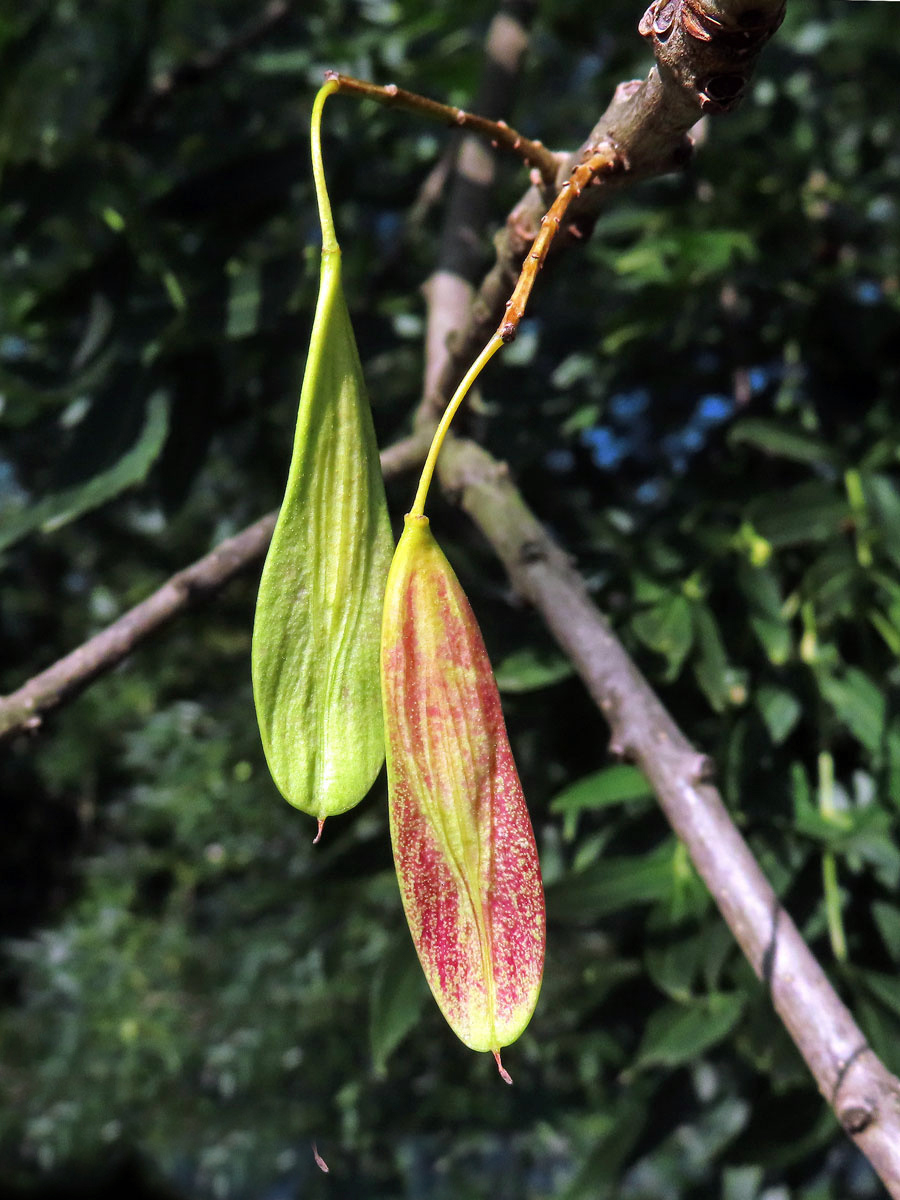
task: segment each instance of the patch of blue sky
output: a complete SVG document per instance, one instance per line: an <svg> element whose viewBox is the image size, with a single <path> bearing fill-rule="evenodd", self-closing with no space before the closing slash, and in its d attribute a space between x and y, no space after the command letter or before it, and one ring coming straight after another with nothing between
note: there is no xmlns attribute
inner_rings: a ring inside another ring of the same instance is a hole
<svg viewBox="0 0 900 1200"><path fill-rule="evenodd" d="M574 70L570 72L570 81L576 90L588 84L594 86L597 78L603 69L604 59L598 54L594 52L589 52L580 56L576 61Z"/></svg>
<svg viewBox="0 0 900 1200"><path fill-rule="evenodd" d="M548 471L558 474L563 474L572 470L575 465L575 457L570 449L563 447L555 447L547 452L544 458L544 464Z"/></svg>
<svg viewBox="0 0 900 1200"><path fill-rule="evenodd" d="M629 444L628 440L616 434L608 426L599 426L582 432L582 443L589 448L592 460L596 466L602 469L609 470L619 465L629 452Z"/></svg>
<svg viewBox="0 0 900 1200"><path fill-rule="evenodd" d="M763 391L773 377L774 373L772 370L763 366L753 366L748 369L747 375L750 388L753 394Z"/></svg>
<svg viewBox="0 0 900 1200"><path fill-rule="evenodd" d="M706 441L706 430L695 424L690 424L682 430L680 438L681 445L683 449L692 453L701 450Z"/></svg>
<svg viewBox="0 0 900 1200"><path fill-rule="evenodd" d="M27 494L20 484L15 465L8 459L0 458L0 507L15 507L27 501Z"/></svg>
<svg viewBox="0 0 900 1200"><path fill-rule="evenodd" d="M708 427L719 424L729 419L733 414L735 405L733 398L723 394L708 394L702 398L698 404L692 419L703 426Z"/></svg>
<svg viewBox="0 0 900 1200"><path fill-rule="evenodd" d="M402 229L403 219L397 210L380 210L375 217L374 224L376 237L382 245L394 246Z"/></svg>
<svg viewBox="0 0 900 1200"><path fill-rule="evenodd" d="M609 412L612 417L621 421L629 421L642 414L648 409L650 402L650 393L645 389L635 389L631 391L617 393L609 401Z"/></svg>
<svg viewBox="0 0 900 1200"><path fill-rule="evenodd" d="M635 501L640 504L649 506L657 503L663 498L665 490L663 480L657 477L643 482L635 489L634 494Z"/></svg>
<svg viewBox="0 0 900 1200"><path fill-rule="evenodd" d="M857 303L867 306L875 305L881 301L883 294L881 286L877 281L871 280L861 280L855 285L854 293Z"/></svg>
<svg viewBox="0 0 900 1200"><path fill-rule="evenodd" d="M683 430L678 430L666 434L663 438L661 444L661 448L665 457L671 461L677 456L683 454L684 449L683 436Z"/></svg>
<svg viewBox="0 0 900 1200"><path fill-rule="evenodd" d="M27 357L29 349L27 342L17 335L8 334L0 337L0 358L12 362L19 361Z"/></svg>

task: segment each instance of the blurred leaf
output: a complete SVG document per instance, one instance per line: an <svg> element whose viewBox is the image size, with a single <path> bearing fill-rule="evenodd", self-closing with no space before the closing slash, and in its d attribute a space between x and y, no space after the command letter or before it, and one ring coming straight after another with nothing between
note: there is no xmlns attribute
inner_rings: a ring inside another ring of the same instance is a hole
<svg viewBox="0 0 900 1200"><path fill-rule="evenodd" d="M843 493L823 482L817 480L795 486L785 491L761 495L748 506L748 518L761 536L777 549L789 546L825 541L836 536L850 515L849 505Z"/></svg>
<svg viewBox="0 0 900 1200"><path fill-rule="evenodd" d="M616 764L586 776L565 788L550 803L550 812L567 815L583 811L639 801L651 801L654 794L643 773L636 767L626 764Z"/></svg>
<svg viewBox="0 0 900 1200"><path fill-rule="evenodd" d="M603 860L578 874L571 874L559 883L547 888L547 905L548 921L593 921L609 913L635 905L673 898L675 886L673 864L676 844L673 839L669 839L648 854Z"/></svg>
<svg viewBox="0 0 900 1200"><path fill-rule="evenodd" d="M878 532L881 544L895 565L900 563L900 494L895 481L883 474L867 474L862 475L862 483L869 514Z"/></svg>
<svg viewBox="0 0 900 1200"><path fill-rule="evenodd" d="M830 814L824 813L812 802L805 774L799 764L794 763L793 771L794 827L797 832L820 841L845 859L854 870L859 870L863 862L872 865L875 876L887 887L894 888L900 883L900 852L891 836L894 820L893 815L875 804L851 807L842 807Z"/></svg>
<svg viewBox="0 0 900 1200"><path fill-rule="evenodd" d="M900 980L894 975L889 975L873 971L862 971L858 970L854 972L854 977L860 980L870 993L896 1016L900 1018Z"/></svg>
<svg viewBox="0 0 900 1200"><path fill-rule="evenodd" d="M750 607L750 625L770 661L779 666L789 660L792 649L792 638L789 624L783 613L783 601L778 581L772 568L768 566L753 566L741 560L738 570L738 581Z"/></svg>
<svg viewBox="0 0 900 1200"><path fill-rule="evenodd" d="M802 581L802 592L813 601L817 618L823 624L831 622L841 616L855 616L858 605L859 564L849 542L843 540L828 545L812 562Z"/></svg>
<svg viewBox="0 0 900 1200"><path fill-rule="evenodd" d="M250 65L252 69L263 75L274 74L302 75L307 77L310 67L310 51L306 46L279 51L266 51L253 56Z"/></svg>
<svg viewBox="0 0 900 1200"><path fill-rule="evenodd" d="M734 1029L742 1014L745 1001L741 993L715 993L702 1002L687 1006L671 1003L666 1005L652 1016L646 1027L636 1058L635 1066L645 1068L650 1066L677 1067L696 1059L721 1041Z"/></svg>
<svg viewBox="0 0 900 1200"><path fill-rule="evenodd" d="M818 679L819 687L824 697L833 708L838 718L871 753L878 754L881 748L884 731L885 702L883 692L857 667L848 667L842 676L823 674Z"/></svg>
<svg viewBox="0 0 900 1200"><path fill-rule="evenodd" d="M888 1006L883 1004L880 997L874 996L870 979L862 979L863 986L856 991L854 1009L868 1041L875 1053L890 1071L896 1072L900 1071L900 1023L896 1016L892 1005Z"/></svg>
<svg viewBox="0 0 900 1200"><path fill-rule="evenodd" d="M772 685L761 685L756 692L756 704L772 740L777 746L785 741L797 724L802 714L802 707L794 694L786 689Z"/></svg>
<svg viewBox="0 0 900 1200"><path fill-rule="evenodd" d="M614 267L618 274L633 278L643 284L673 282L677 280L694 283L718 274L736 259L752 259L757 252L754 243L744 230L710 229L701 231L683 230L671 236L648 236L632 248L614 257Z"/></svg>
<svg viewBox="0 0 900 1200"><path fill-rule="evenodd" d="M757 1200L762 1185L764 1174L762 1167L756 1166L738 1166L727 1168L723 1175L723 1185L722 1200Z"/></svg>
<svg viewBox="0 0 900 1200"><path fill-rule="evenodd" d="M729 429L728 440L731 445L747 445L771 455L809 464L836 464L837 458L834 449L821 439L788 429L782 422L760 418L744 418Z"/></svg>
<svg viewBox="0 0 900 1200"><path fill-rule="evenodd" d="M743 701L746 691L741 675L730 666L717 621L711 609L706 604L694 603L693 608L693 619L696 653L694 661L694 671L698 682L714 711L723 712L730 706Z"/></svg>
<svg viewBox="0 0 900 1200"><path fill-rule="evenodd" d="M830 846L835 845L853 829L853 816L844 808L826 817L814 802L806 773L801 764L794 762L792 766L792 780L794 828L797 832L823 841Z"/></svg>
<svg viewBox="0 0 900 1200"><path fill-rule="evenodd" d="M370 1042L374 1072L384 1076L389 1059L403 1040L419 1021L429 995L428 987L411 940L404 929L399 936L394 938L387 952L381 957L372 982L370 997Z"/></svg>
<svg viewBox="0 0 900 1200"><path fill-rule="evenodd" d="M109 501L127 488L143 481L163 447L168 429L168 398L163 392L155 392L149 397L143 429L134 445L111 467L83 483L45 497L23 512L5 516L0 532L0 551L38 529L51 532Z"/></svg>
<svg viewBox="0 0 900 1200"><path fill-rule="evenodd" d="M236 339L250 336L256 332L258 325L261 300L261 278L258 264L249 264L242 266L237 266L230 279L227 319L225 334L228 338Z"/></svg>
<svg viewBox="0 0 900 1200"><path fill-rule="evenodd" d="M882 901L877 901L872 906L872 915L881 937L890 955L896 962L900 963L900 910L895 906Z"/></svg>
<svg viewBox="0 0 900 1200"><path fill-rule="evenodd" d="M668 681L676 678L693 641L693 626L690 602L682 594L670 594L667 598L651 608L637 614L632 621L632 626L637 636L649 647L666 658L668 665L665 676Z"/></svg>
<svg viewBox="0 0 900 1200"><path fill-rule="evenodd" d="M580 406L575 409L561 426L561 433L567 436L571 436L597 425L601 412L599 405L593 403ZM555 386L562 387L566 385L558 382L555 373L552 381Z"/></svg>
<svg viewBox="0 0 900 1200"><path fill-rule="evenodd" d="M584 1165L561 1195L561 1200L612 1200L618 1191L617 1183L620 1177L621 1167L640 1138L651 1116L650 1099L645 1090L648 1085L644 1080L639 1079L619 1091L620 1095L611 1107L611 1111L592 1116L585 1132L589 1148Z"/></svg>
<svg viewBox="0 0 900 1200"><path fill-rule="evenodd" d="M657 934L658 943L648 947L645 953L645 963L648 974L657 988L679 1003L686 1003L692 998L695 984L706 957L707 941L705 931L683 935L669 922L660 921L655 923L658 927Z"/></svg>
<svg viewBox="0 0 900 1200"><path fill-rule="evenodd" d="M540 690L571 676L574 670L568 659L558 652L528 646L516 651L503 658L495 669L495 676L500 691L513 694Z"/></svg>
<svg viewBox="0 0 900 1200"><path fill-rule="evenodd" d="M747 1059L759 1073L766 1076L777 1093L783 1093L790 1088L805 1089L808 1076L808 1069L794 1043L780 1021L773 1021L771 1001L761 988L748 997L748 1002L741 1025L736 1037L741 1056Z"/></svg>
<svg viewBox="0 0 900 1200"><path fill-rule="evenodd" d="M879 807L873 805L857 812L852 833L841 846L842 852L854 870L859 870L863 864L871 865L873 876L884 886L893 891L900 885L900 850L896 843L894 818Z"/></svg>

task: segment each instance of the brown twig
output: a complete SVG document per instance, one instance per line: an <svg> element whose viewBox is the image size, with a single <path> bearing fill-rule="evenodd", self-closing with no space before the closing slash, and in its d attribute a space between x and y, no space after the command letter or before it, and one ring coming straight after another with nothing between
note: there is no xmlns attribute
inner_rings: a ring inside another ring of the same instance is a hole
<svg viewBox="0 0 900 1200"><path fill-rule="evenodd" d="M510 300L506 302L506 311L498 331L505 343L514 340L537 276L545 261L551 246L571 205L579 199L585 188L601 181L604 177L626 169L627 164L611 144L606 143L574 168L570 177L563 185L547 213L541 218L540 229L524 262Z"/></svg>
<svg viewBox="0 0 900 1200"><path fill-rule="evenodd" d="M495 121L405 90L394 84L382 86L343 75L335 71L327 71L324 78L338 82L340 92L363 96L390 107L399 107L484 136L493 143L519 156L527 165L537 168L542 178L550 185L555 180L559 165L558 158L540 142L529 139L510 128L504 120Z"/></svg>
<svg viewBox="0 0 900 1200"><path fill-rule="evenodd" d="M0 697L0 741L18 732L38 730L45 714L76 695L95 678L112 669L155 632L193 605L208 598L241 572L262 559L268 547L277 514L270 513L236 535L222 542L211 552L172 577L146 599L125 613L106 628L5 697ZM416 434L385 449L380 458L385 476L392 476L422 464L430 440L425 434Z"/></svg>

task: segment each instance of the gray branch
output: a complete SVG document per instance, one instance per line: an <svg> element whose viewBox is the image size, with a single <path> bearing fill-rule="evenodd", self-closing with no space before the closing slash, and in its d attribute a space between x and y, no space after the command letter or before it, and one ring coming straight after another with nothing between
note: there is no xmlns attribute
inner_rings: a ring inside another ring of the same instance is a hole
<svg viewBox="0 0 900 1200"><path fill-rule="evenodd" d="M213 551L172 577L147 598L83 644L7 696L0 698L0 741L18 732L38 730L45 714L75 696L95 678L115 667L143 642L178 615L213 595L233 578L263 558L268 547L277 514L272 513L260 519L237 535L222 542ZM427 451L429 438L423 434L417 434L385 449L380 457L384 476L395 475L421 464Z"/></svg>
<svg viewBox="0 0 900 1200"><path fill-rule="evenodd" d="M588 595L585 583L524 503L505 468L472 441L453 440L444 447L440 463L440 482L470 515L502 561L515 588L538 612L576 669L610 725L612 751L635 762L646 775L665 814L758 977L766 984L777 1012L841 1124L873 1166L894 1200L900 1200L900 1082L878 1059L775 894L711 782L712 762L692 746L672 719Z"/></svg>

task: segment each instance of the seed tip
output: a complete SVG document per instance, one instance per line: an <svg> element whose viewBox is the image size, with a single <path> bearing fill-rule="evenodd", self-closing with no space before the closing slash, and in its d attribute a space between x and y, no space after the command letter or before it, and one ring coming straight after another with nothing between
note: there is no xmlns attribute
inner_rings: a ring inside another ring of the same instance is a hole
<svg viewBox="0 0 900 1200"><path fill-rule="evenodd" d="M323 1173L329 1173L329 1167L317 1150L316 1143L313 1141L312 1146L313 1154L316 1164Z"/></svg>
<svg viewBox="0 0 900 1200"><path fill-rule="evenodd" d="M313 845L318 844L322 836L323 829L324 823L324 818L322 818L317 820L318 827L316 836L313 840Z"/></svg>
<svg viewBox="0 0 900 1200"><path fill-rule="evenodd" d="M498 1071L502 1080L509 1085L513 1085L513 1080L502 1064L499 1051L495 1049L492 1053L497 1065Z"/></svg>

